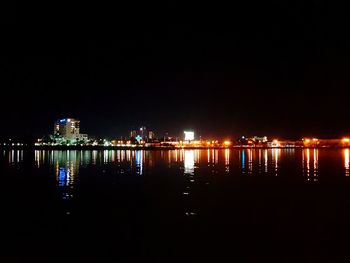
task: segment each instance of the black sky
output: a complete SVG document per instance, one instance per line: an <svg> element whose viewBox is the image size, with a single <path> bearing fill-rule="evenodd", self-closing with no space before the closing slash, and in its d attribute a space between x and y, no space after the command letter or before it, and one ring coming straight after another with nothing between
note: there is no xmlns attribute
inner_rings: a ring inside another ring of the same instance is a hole
<svg viewBox="0 0 350 263"><path fill-rule="evenodd" d="M167 131L173 134L180 134L183 129L190 128L204 136L217 136L266 134L270 136L297 138L306 135L329 137L338 136L350 133L348 84L349 86L349 34L346 10L342 4L331 1L233 1L230 5L217 2L180 2L176 1L113 3L103 2L29 2L24 5L8 4L2 20L3 24L0 74L1 96L0 116L3 121L0 136L19 135L41 136L52 131L53 121L64 116L80 118L82 130L89 134L114 137L126 134L132 128L144 125L162 134Z"/></svg>

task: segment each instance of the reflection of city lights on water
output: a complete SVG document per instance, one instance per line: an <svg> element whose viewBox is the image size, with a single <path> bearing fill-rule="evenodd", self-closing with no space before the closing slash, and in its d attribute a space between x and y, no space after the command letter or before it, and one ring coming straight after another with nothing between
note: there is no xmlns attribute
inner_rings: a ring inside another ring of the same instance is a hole
<svg viewBox="0 0 350 263"><path fill-rule="evenodd" d="M278 174L279 162L279 160L281 149L272 149L272 157L274 161L274 164L275 168L274 166L275 176L279 175Z"/></svg>
<svg viewBox="0 0 350 263"><path fill-rule="evenodd" d="M81 164L85 164L88 160L81 160L82 153L78 151L55 151L48 153L53 156L47 157L55 164L56 170L56 176L57 184L62 194L62 199L67 200L71 199L73 196L72 192L75 182L76 178L75 178ZM91 161L94 162L93 158Z"/></svg>
<svg viewBox="0 0 350 263"><path fill-rule="evenodd" d="M317 174L318 166L318 150L316 149L314 149L313 152L314 168L314 176L318 176L315 174Z"/></svg>
<svg viewBox="0 0 350 263"><path fill-rule="evenodd" d="M141 150L137 150L136 153L135 158L137 170L137 174L138 174L142 175L143 171L143 151Z"/></svg>
<svg viewBox="0 0 350 263"><path fill-rule="evenodd" d="M59 170L58 185L61 186L65 186L69 185L70 181L71 181L70 174L70 170L69 168L61 167L60 166Z"/></svg>
<svg viewBox="0 0 350 263"><path fill-rule="evenodd" d="M201 151L197 149L198 150L195 150L194 158L194 162L197 163L199 163L200 157L200 153Z"/></svg>
<svg viewBox="0 0 350 263"><path fill-rule="evenodd" d="M310 174L310 149L308 149L310 148L306 149L306 163L307 175L309 178Z"/></svg>
<svg viewBox="0 0 350 263"><path fill-rule="evenodd" d="M23 161L23 150L12 150L8 152L8 163L11 164L19 163ZM37 162L40 160L39 153L38 154L36 150L35 153L35 161L37 165L40 165ZM5 156L6 155L6 151L3 151L3 155Z"/></svg>
<svg viewBox="0 0 350 263"><path fill-rule="evenodd" d="M344 162L345 172L345 176L349 176L349 170L350 166L349 168L350 162L350 155L348 147L346 150L345 148L343 152L344 158Z"/></svg>
<svg viewBox="0 0 350 263"><path fill-rule="evenodd" d="M187 174L194 174L194 150L185 150L184 155L184 173Z"/></svg>
<svg viewBox="0 0 350 263"><path fill-rule="evenodd" d="M251 152L254 152L250 149L249 148L247 153L248 157L248 173L252 173L253 163L253 155L252 157L253 153Z"/></svg>
<svg viewBox="0 0 350 263"><path fill-rule="evenodd" d="M183 149L179 152L180 154L180 162L183 162L184 160L184 150Z"/></svg>
<svg viewBox="0 0 350 263"><path fill-rule="evenodd" d="M93 150L92 155L92 164L96 164L97 158L97 150Z"/></svg>
<svg viewBox="0 0 350 263"><path fill-rule="evenodd" d="M126 159L129 163L131 160L131 151L130 150L126 150Z"/></svg>
<svg viewBox="0 0 350 263"><path fill-rule="evenodd" d="M302 154L302 162L303 172L307 177L307 181L318 181L318 149L313 149L313 152L311 156L311 150L308 148L304 150ZM305 167L306 165L306 170L305 171ZM305 166L304 164L305 162L306 164Z"/></svg>
<svg viewBox="0 0 350 263"><path fill-rule="evenodd" d="M244 174L245 170L245 152L243 149L241 153L241 159L242 171Z"/></svg>
<svg viewBox="0 0 350 263"><path fill-rule="evenodd" d="M103 157L104 163L107 163L108 161L108 150L104 150L103 153Z"/></svg>
<svg viewBox="0 0 350 263"><path fill-rule="evenodd" d="M230 163L230 150L229 149L225 149L225 165L229 165Z"/></svg>
<svg viewBox="0 0 350 263"><path fill-rule="evenodd" d="M230 156L230 151L229 149L225 149L225 172L229 172Z"/></svg>

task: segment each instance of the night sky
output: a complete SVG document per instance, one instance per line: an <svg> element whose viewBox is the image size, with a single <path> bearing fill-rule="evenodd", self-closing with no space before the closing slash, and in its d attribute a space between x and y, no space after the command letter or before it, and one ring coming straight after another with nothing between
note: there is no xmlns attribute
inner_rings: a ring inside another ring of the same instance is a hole
<svg viewBox="0 0 350 263"><path fill-rule="evenodd" d="M345 9L341 4L322 1L280 1L233 1L230 5L217 2L181 2L175 1L111 3L100 1L75 3L64 1L28 2L24 5L8 4L2 11L2 24L0 72L1 97L0 116L2 121L0 136L41 136L47 133L52 133L54 121L65 116L81 119L81 131L92 135L112 137L127 135L128 131L143 125L161 135L165 132L179 136L184 129L194 129L198 135L208 136L266 135L275 137L298 138L305 136L334 137L350 134L349 105L349 31Z"/></svg>

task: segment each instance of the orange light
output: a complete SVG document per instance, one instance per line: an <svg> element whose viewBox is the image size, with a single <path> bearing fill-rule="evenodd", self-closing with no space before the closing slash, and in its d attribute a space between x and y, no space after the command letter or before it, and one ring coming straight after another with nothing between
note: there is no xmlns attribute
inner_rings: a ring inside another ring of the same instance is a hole
<svg viewBox="0 0 350 263"><path fill-rule="evenodd" d="M210 141L205 142L208 144L206 145L210 145Z"/></svg>
<svg viewBox="0 0 350 263"><path fill-rule="evenodd" d="M317 138L313 138L313 141L318 141L318 139Z"/></svg>
<svg viewBox="0 0 350 263"><path fill-rule="evenodd" d="M341 140L345 143L349 143L350 141L350 139L348 138L344 138Z"/></svg>
<svg viewBox="0 0 350 263"><path fill-rule="evenodd" d="M229 141L224 141L224 145L227 146L228 146L232 143Z"/></svg>
<svg viewBox="0 0 350 263"><path fill-rule="evenodd" d="M276 147L280 147L280 142L276 139L275 139L272 141L273 145L271 146Z"/></svg>
<svg viewBox="0 0 350 263"><path fill-rule="evenodd" d="M304 139L305 143L309 143L310 141L310 139Z"/></svg>

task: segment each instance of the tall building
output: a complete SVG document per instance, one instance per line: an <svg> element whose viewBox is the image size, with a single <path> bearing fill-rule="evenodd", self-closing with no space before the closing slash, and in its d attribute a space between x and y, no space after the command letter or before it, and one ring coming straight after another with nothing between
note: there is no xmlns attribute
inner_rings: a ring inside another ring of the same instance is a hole
<svg viewBox="0 0 350 263"><path fill-rule="evenodd" d="M130 130L130 138L136 138L137 134L136 130L132 130L131 132Z"/></svg>
<svg viewBox="0 0 350 263"><path fill-rule="evenodd" d="M146 139L148 135L147 132L147 128L143 126L140 128L140 136L144 139Z"/></svg>
<svg viewBox="0 0 350 263"><path fill-rule="evenodd" d="M87 134L80 134L80 121L76 119L70 118L64 118L66 119L61 119L56 121L55 123L54 132L54 138L59 142L64 142L74 144L78 142L79 141L87 141L88 137Z"/></svg>
<svg viewBox="0 0 350 263"><path fill-rule="evenodd" d="M151 140L155 139L155 135L153 131L149 131L148 134L148 139Z"/></svg>

